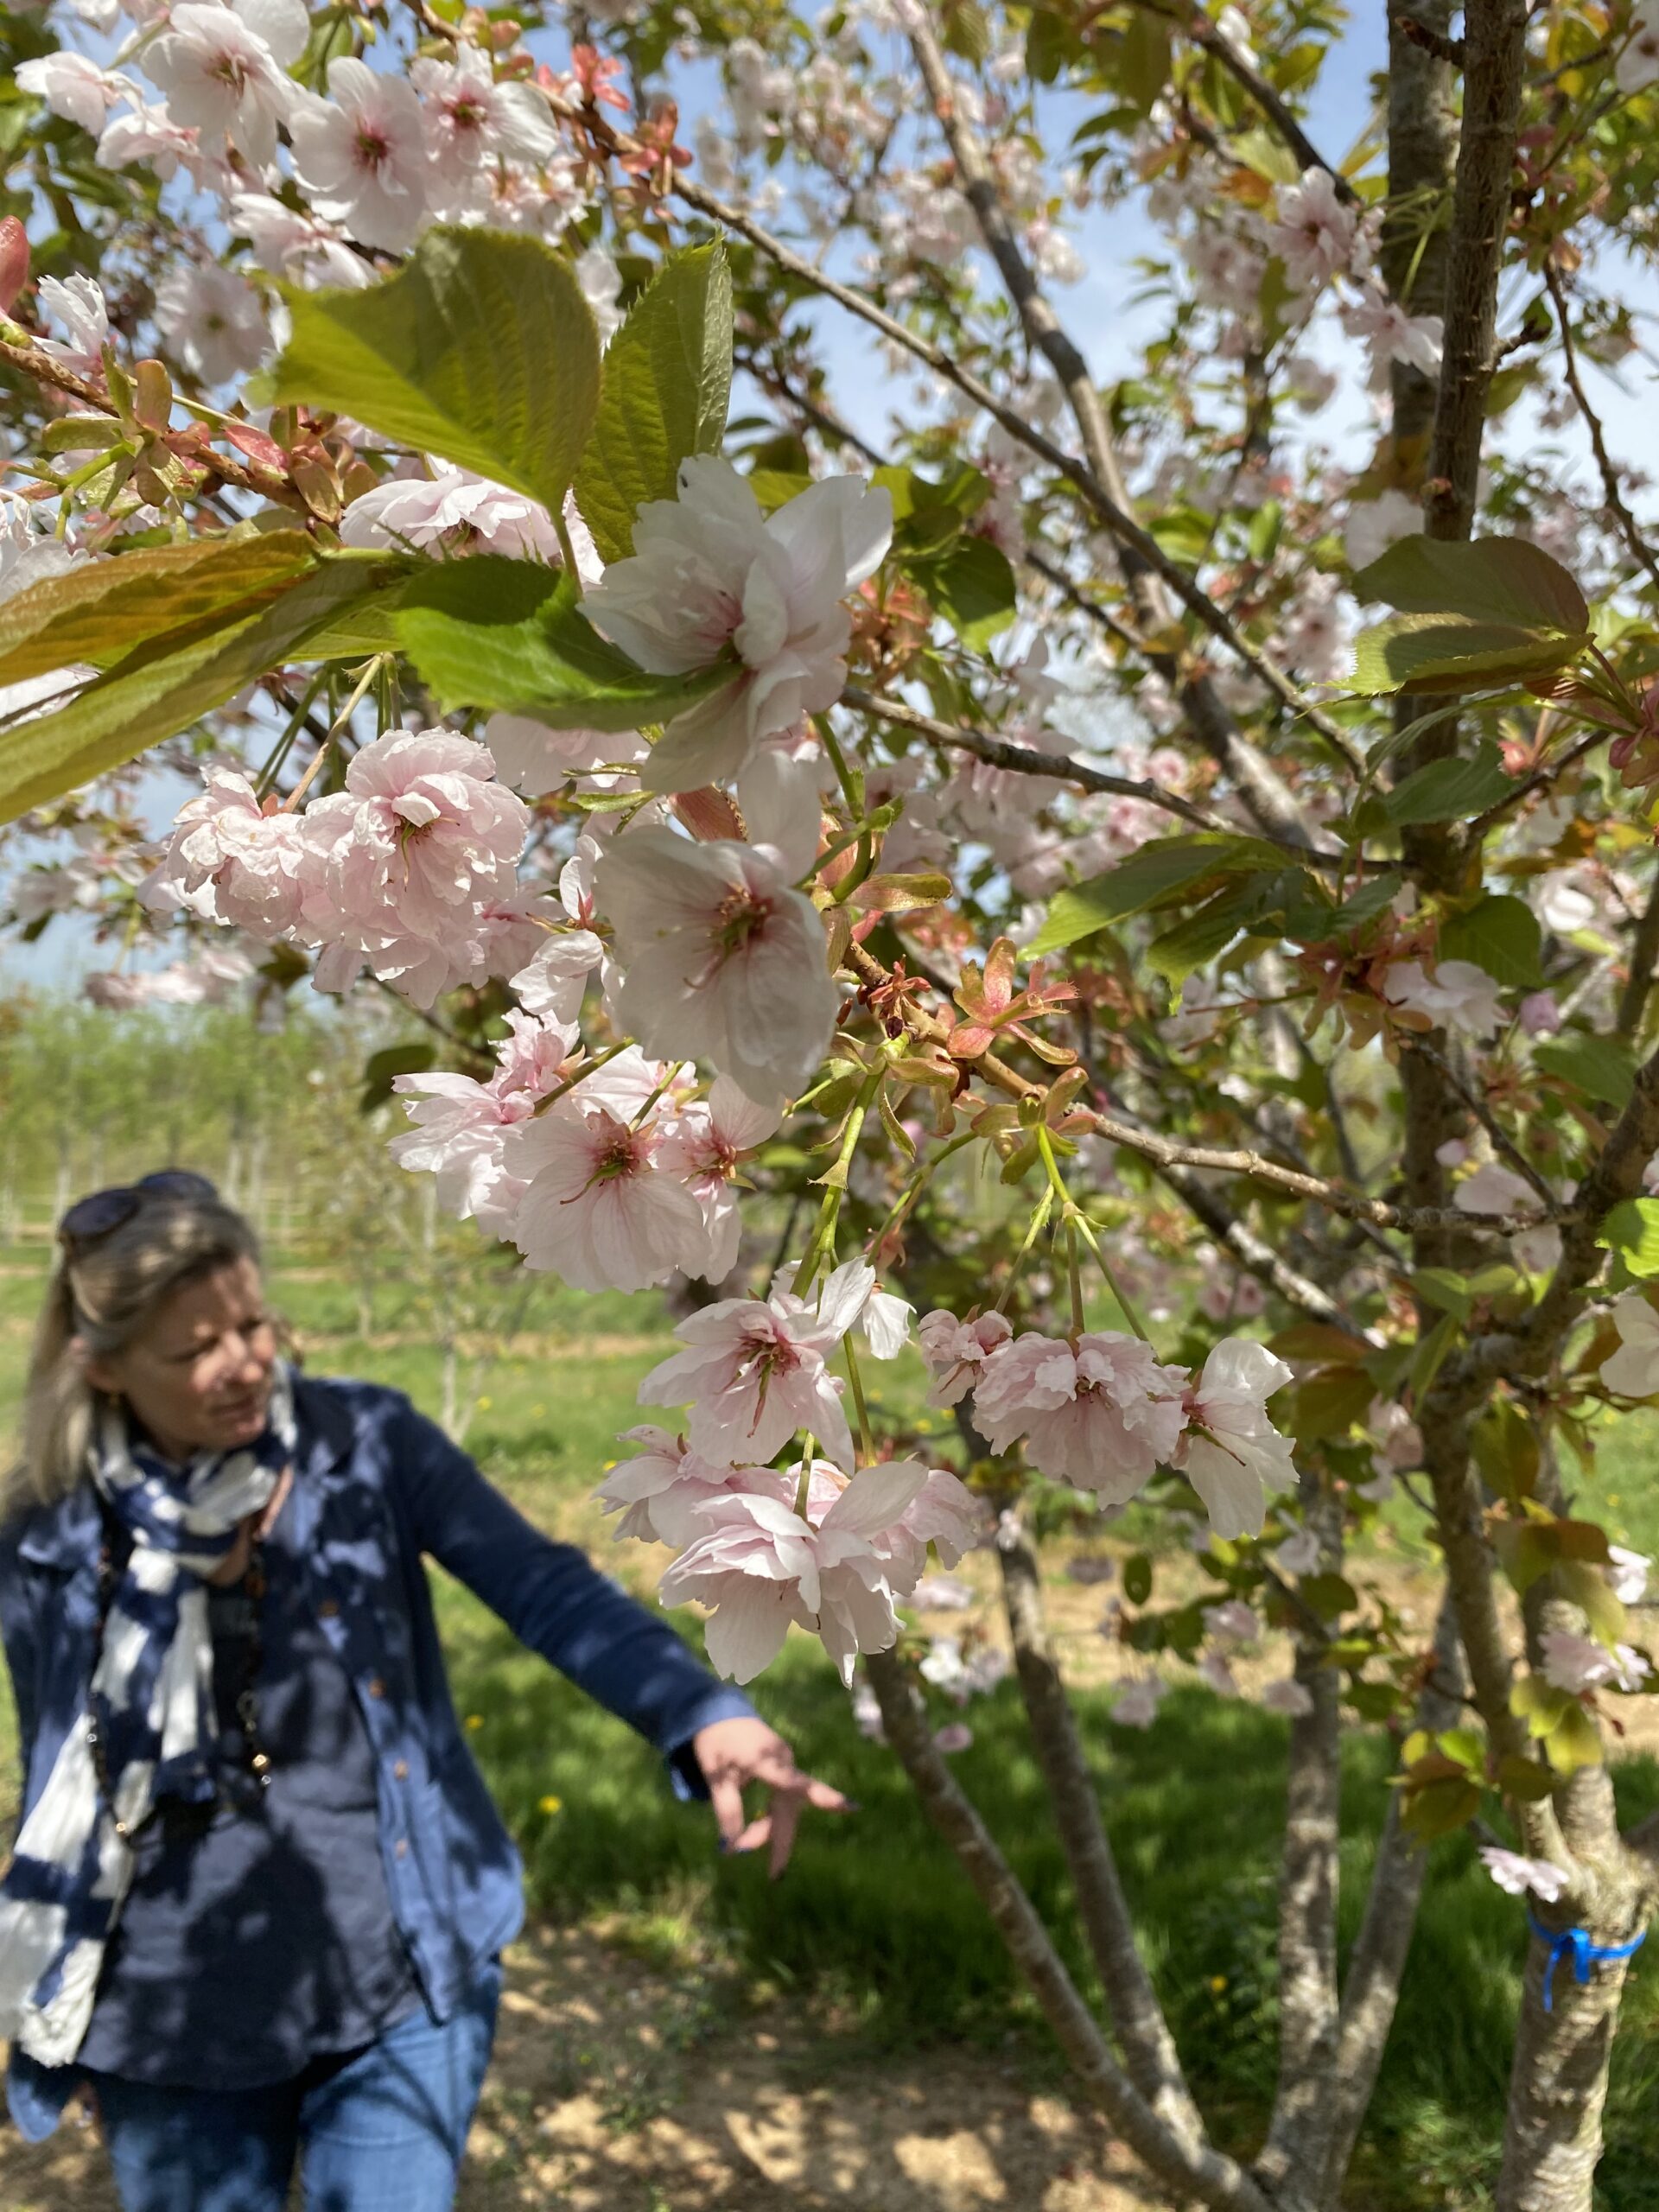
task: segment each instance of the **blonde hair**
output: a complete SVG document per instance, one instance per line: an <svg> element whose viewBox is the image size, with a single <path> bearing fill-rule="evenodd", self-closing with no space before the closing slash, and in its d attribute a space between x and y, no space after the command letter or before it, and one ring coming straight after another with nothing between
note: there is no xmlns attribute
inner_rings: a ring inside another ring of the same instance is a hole
<svg viewBox="0 0 1659 2212"><path fill-rule="evenodd" d="M244 1217L215 1197L145 1192L132 1216L115 1229L78 1243L65 1243L36 1325L22 1410L20 1459L0 1477L0 1524L33 1505L53 1503L73 1491L86 1473L99 1396L83 1370L86 1355L107 1360L124 1351L174 1292L207 1274L259 1255L256 1234Z"/></svg>

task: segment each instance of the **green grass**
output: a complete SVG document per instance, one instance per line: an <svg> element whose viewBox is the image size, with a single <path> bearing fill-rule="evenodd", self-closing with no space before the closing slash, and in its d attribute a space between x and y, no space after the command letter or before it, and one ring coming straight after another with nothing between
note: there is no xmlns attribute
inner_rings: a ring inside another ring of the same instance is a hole
<svg viewBox="0 0 1659 2212"><path fill-rule="evenodd" d="M895 1762L853 1728L848 1700L822 1652L798 1637L757 1688L757 1702L810 1766L849 1790L862 1808L850 1821L808 1821L786 1882L772 1885L759 1861L718 1857L705 1811L674 1801L653 1753L524 1651L464 1589L435 1575L439 1618L468 1736L524 1853L532 1904L563 1919L603 1916L628 1939L676 1961L723 1959L738 1987L808 1993L849 2037L823 2052L951 2038L1003 2045L1012 2031L1033 2066L1059 2080L1059 2065L966 1883L930 1833ZM1273 2090L1274 2066L1274 1872L1282 1818L1284 1725L1261 1710L1192 1689L1173 1694L1149 1733L1113 1728L1103 1694L1082 1692L1078 1713L1145 1949L1201 2097L1232 2148L1253 2149ZM1356 2212L1431 2212L1489 2202L1524 1945L1522 1909L1489 1883L1461 1836L1436 1846L1405 1989L1351 2200ZM638 1412L633 1394L667 1327L656 1299L585 1301L550 1287L531 1322L549 1349L494 1366L467 1443L482 1465L542 1524L563 1530L583 1523L582 1500ZM1090 1987L1015 1689L1007 1684L971 1710L976 1742L955 1766L1046 1916L1071 1966ZM1659 2212L1659 1960L1638 1956L1617 2051L1599 2202L1604 2212ZM277 1270L276 1296L304 1334L332 1337L316 1366L395 1382L430 1410L438 1389L433 1358L416 1344L379 1341L398 1325L395 1293L377 1310L375 1342L353 1340L356 1304L343 1287ZM1387 1746L1357 1736L1346 1747L1343 1808L1344 1941L1354 1934L1386 1793ZM1655 1427L1631 1420L1608 1438L1592 1495L1636 1543L1659 1545L1659 1516L1646 1503ZM0 1274L0 1427L13 1410L35 1283ZM1659 1805L1659 1767L1641 1758L1617 1771L1627 1813ZM630 1546L604 1560L635 1580L652 1572L652 1554ZM889 1370L881 1386L911 1410L912 1377ZM13 1758L8 1712L0 1713L0 1763Z"/></svg>

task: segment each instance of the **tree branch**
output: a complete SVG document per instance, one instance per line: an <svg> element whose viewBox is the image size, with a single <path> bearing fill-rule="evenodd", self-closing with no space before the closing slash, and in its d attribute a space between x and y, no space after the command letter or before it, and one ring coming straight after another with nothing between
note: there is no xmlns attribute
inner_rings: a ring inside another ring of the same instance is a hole
<svg viewBox="0 0 1659 2212"><path fill-rule="evenodd" d="M1425 503L1426 534L1446 540L1467 538L1473 524L1488 392L1496 365L1496 321L1498 281L1508 230L1525 60L1528 14L1525 0L1468 0L1465 14L1466 67L1449 246L1444 348Z"/></svg>
<svg viewBox="0 0 1659 2212"><path fill-rule="evenodd" d="M1618 474L1606 445L1602 423L1591 405L1580 375L1571 326L1570 308L1560 272L1547 254L1542 273L1555 310L1563 356L1564 375L1586 428L1603 484L1605 503L1614 517L1631 556L1645 572L1656 589L1659 589L1659 560L1643 535L1619 486Z"/></svg>
<svg viewBox="0 0 1659 2212"><path fill-rule="evenodd" d="M37 346L0 338L0 359L40 384L59 391L77 400L83 407L105 417L118 419L118 411L105 390L71 370ZM187 456L187 465L198 466L236 488L290 505L302 505L287 475L262 463L236 460L205 445Z"/></svg>
<svg viewBox="0 0 1659 2212"><path fill-rule="evenodd" d="M1070 756L1046 754L968 727L948 723L906 704L849 684L841 694L841 703L898 727L914 730L934 743L967 752L988 765L1016 773L1073 783L1092 793L1134 798L1179 817L1198 830L1236 836L1240 824L1165 789L1155 782L1116 776ZM1288 858L1306 865L1319 862L1340 868L1352 868L1354 856L1346 853L1314 851L1294 841L1270 838L1267 842L1280 843Z"/></svg>
<svg viewBox="0 0 1659 2212"><path fill-rule="evenodd" d="M976 134L962 111L923 0L905 0L903 23L957 166L959 181L1029 341L1049 364L1065 392L1088 457L1090 481L1105 490L1113 510L1123 513L1130 504L1101 398L1080 350L1063 328L1014 237L997 183ZM1181 686L1193 695L1189 711L1201 739L1216 752L1257 818L1301 842L1312 842L1300 810L1268 765L1241 738L1207 677ZM1152 580L1157 575L1189 606L1188 592L1198 590L1175 563L1148 560L1142 543L1113 529L1127 556L1121 561L1126 584L1139 601L1142 626L1154 636L1167 626L1169 609ZM1363 772L1347 734L1298 693L1300 710L1354 773ZM1276 669L1268 680L1287 705L1286 680Z"/></svg>
<svg viewBox="0 0 1659 2212"><path fill-rule="evenodd" d="M1192 2195L1216 2212L1271 2212L1268 2200L1236 2161L1206 2145L1192 2148L1148 2107L1118 2063L1067 1973L1038 1913L934 1744L920 1702L899 1662L888 1652L868 1657L868 1672L880 1705L887 1734L915 1788L928 1817L969 1878L1084 2087L1129 2148L1179 2197Z"/></svg>
<svg viewBox="0 0 1659 2212"><path fill-rule="evenodd" d="M1340 2005L1325 2179L1330 2199L1336 2201L1370 2101L1394 2018L1427 1866L1427 1853L1403 1824L1399 1791L1393 1791L1379 1840L1363 1917L1350 1959ZM1465 1677L1454 1606L1448 1591L1441 1599L1428 1670L1417 1704L1413 1726L1433 1733L1456 1725L1460 1717Z"/></svg>
<svg viewBox="0 0 1659 2212"><path fill-rule="evenodd" d="M997 1546L1006 1614L1033 1746L1044 1776L1085 1931L1123 2051L1126 2068L1138 2091L1176 2135L1194 2149L1204 2142L1204 2122L1187 2086L1172 2034L1141 1958L1077 1725L1047 1634L1037 1554L1023 1535L1015 1542Z"/></svg>

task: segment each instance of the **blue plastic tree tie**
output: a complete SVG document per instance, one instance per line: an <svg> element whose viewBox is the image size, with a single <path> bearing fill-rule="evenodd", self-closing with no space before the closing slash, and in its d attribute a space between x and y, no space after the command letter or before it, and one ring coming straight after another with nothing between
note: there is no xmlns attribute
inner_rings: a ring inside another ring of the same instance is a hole
<svg viewBox="0 0 1659 2212"><path fill-rule="evenodd" d="M1556 1932L1545 1928L1529 1911L1529 1925L1534 1934L1550 1946L1541 1988L1545 2012L1553 2012L1553 1984L1556 1965L1564 1955L1571 1955L1573 1978L1580 1986L1588 1986L1591 1963L1622 1961L1630 1957L1646 1939L1646 1929L1641 1930L1622 1945L1603 1946L1592 1942L1586 1930L1577 1926Z"/></svg>

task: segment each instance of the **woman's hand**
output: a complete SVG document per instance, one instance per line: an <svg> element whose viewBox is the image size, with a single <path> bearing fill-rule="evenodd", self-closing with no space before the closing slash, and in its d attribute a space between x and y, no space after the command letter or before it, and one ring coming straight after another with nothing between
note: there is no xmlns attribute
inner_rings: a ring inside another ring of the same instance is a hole
<svg viewBox="0 0 1659 2212"><path fill-rule="evenodd" d="M800 1771L787 1743L758 1717L740 1717L716 1722L699 1731L692 1739L693 1750L707 1782L724 1850L746 1852L770 1843L769 1872L775 1879L787 1865L803 1810L808 1805L831 1812L851 1812L857 1808L837 1789ZM746 1822L742 1790L748 1783L762 1783L771 1793L768 1807L758 1818Z"/></svg>

